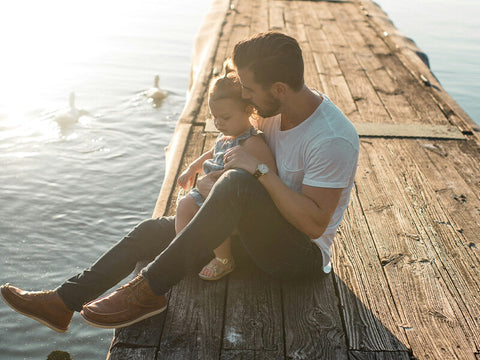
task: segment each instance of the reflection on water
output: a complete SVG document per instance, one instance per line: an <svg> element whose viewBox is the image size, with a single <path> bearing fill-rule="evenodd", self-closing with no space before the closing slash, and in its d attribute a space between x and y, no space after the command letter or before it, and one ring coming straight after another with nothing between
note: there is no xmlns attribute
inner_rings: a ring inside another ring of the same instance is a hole
<svg viewBox="0 0 480 360"><path fill-rule="evenodd" d="M96 1L90 0L74 3L57 0L33 1L20 0L3 4L0 14L0 33L2 48L0 63L0 243L0 283L9 282L27 289L50 289L87 266L138 222L151 215L163 178L164 152L185 102L193 39L211 0L164 2ZM44 359L55 349L67 351L76 359L94 359L105 358L113 331L94 328L83 323L77 313L67 334L57 334L29 319L19 316L0 301L0 357L7 359ZM169 95L155 108L146 95L156 74L161 74L160 90Z"/></svg>

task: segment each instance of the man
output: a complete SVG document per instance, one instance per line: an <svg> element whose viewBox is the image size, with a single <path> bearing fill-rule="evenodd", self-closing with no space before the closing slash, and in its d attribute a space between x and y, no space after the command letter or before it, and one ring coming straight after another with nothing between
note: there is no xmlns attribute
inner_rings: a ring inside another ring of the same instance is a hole
<svg viewBox="0 0 480 360"><path fill-rule="evenodd" d="M260 268L272 276L286 278L307 276L322 263L324 272L330 272L330 246L348 204L357 164L359 146L357 134L352 124L328 98L305 85L302 52L296 40L281 33L270 32L257 35L236 45L232 56L242 85L243 96L251 101L263 117L258 124L275 156L278 170L278 176L239 146L229 150L224 157L226 171L215 184L201 209L187 227L175 237L173 218L150 219L143 222L104 255L90 268L68 280L55 290L46 292L27 292L7 284L2 286L1 293L7 303L18 312L35 319L57 331L67 331L74 310L79 311L87 322L97 327L108 328L124 327L164 311L167 303L164 294L191 270L197 271L212 258L213 250L236 229L242 246ZM136 278L111 294L97 300L93 300L133 271L137 261L147 258L152 259L152 254L159 254Z"/></svg>

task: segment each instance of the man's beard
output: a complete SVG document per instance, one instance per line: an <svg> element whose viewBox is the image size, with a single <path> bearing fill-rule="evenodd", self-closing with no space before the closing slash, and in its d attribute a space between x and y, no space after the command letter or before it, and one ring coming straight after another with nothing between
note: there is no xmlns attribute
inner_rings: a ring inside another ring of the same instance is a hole
<svg viewBox="0 0 480 360"><path fill-rule="evenodd" d="M261 107L256 104L252 103L252 104L255 108L257 110L257 114L264 118L272 117L273 116L277 115L280 111L280 101L272 96L270 96L270 98L266 100L266 105L262 107Z"/></svg>

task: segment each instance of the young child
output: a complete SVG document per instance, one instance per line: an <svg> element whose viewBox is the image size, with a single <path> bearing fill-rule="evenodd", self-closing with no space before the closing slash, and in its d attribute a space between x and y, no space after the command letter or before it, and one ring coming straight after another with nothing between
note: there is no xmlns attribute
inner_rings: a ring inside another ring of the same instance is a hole
<svg viewBox="0 0 480 360"><path fill-rule="evenodd" d="M237 75L228 61L225 64L225 75L215 79L209 90L209 107L215 126L220 132L213 148L196 159L179 177L178 184L184 189L191 187L194 183L196 174L203 169L204 173L212 175L216 181L224 171L224 155L227 150L238 145L242 146L261 163L266 163L271 171L276 171L275 161L269 148L258 131L252 126L250 119L253 112L253 106L246 100L242 98L242 88ZM231 251L229 238L214 250L215 256L202 270L198 275L205 280L219 280L234 270L235 264ZM193 188L190 192L179 200L177 208L175 227L177 233L181 231L190 221L202 205L208 193L200 193L199 188Z"/></svg>

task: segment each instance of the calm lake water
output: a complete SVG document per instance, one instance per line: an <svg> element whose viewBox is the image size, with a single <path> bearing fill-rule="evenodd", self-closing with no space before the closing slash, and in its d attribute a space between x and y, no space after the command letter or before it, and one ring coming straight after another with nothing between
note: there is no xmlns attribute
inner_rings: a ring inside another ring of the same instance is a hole
<svg viewBox="0 0 480 360"><path fill-rule="evenodd" d="M211 0L141 1L110 0L73 2L58 0L29 1L19 0L3 4L0 13L0 41L2 48L0 63L0 283L10 282L28 289L53 288L70 276L87 266L142 219L150 217L164 176L164 153L184 105L188 86L193 41ZM50 352L57 349L67 351L76 359L105 359L113 331L94 328L83 323L79 314L75 314L68 334L58 334L32 320L19 316L0 300L0 359L46 359ZM70 91L75 91L77 108L87 110L90 116L81 117L78 123L69 125L55 116L68 109ZM142 93L152 87L155 74L160 74L160 87L169 93L160 107L154 108Z"/></svg>
<svg viewBox="0 0 480 360"><path fill-rule="evenodd" d="M90 264L138 222L151 215L164 175L164 153L184 105L188 83L193 40L211 0L144 1L136 2L117 0L70 2L55 0L34 1L16 0L2 6L0 17L0 41L2 48L0 69L0 283L10 282L28 289L52 288ZM428 54L432 68L443 85L475 121L480 122L480 41L479 6L477 0L457 0L406 1L380 0L382 6L402 31L415 39L419 47ZM19 316L0 301L0 359L45 359L50 352L58 349L70 352L74 359L104 359L112 337L112 331L97 329L84 324L76 313L68 334L57 334L29 319ZM142 93L151 87L155 73L160 75L160 86L169 93L162 105L155 109ZM68 108L69 95L73 90L76 96L76 108L87 110L90 115L81 117L78 123L68 124L56 116Z"/></svg>

